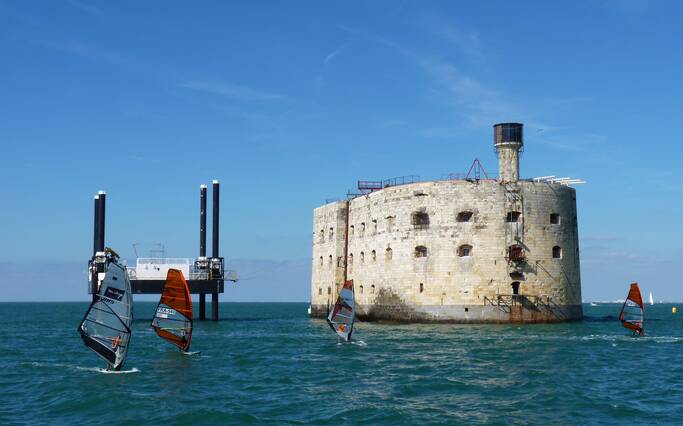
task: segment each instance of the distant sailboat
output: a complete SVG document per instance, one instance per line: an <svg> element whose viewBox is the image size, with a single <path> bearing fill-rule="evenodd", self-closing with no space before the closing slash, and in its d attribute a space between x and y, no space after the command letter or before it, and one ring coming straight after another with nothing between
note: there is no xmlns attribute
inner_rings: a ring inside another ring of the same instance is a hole
<svg viewBox="0 0 683 426"><path fill-rule="evenodd" d="M327 321L332 330L342 339L348 343L351 339L355 317L355 310L354 291L353 280L347 280L344 284L332 311L328 313Z"/></svg>
<svg viewBox="0 0 683 426"><path fill-rule="evenodd" d="M627 297L622 307L619 318L625 328L633 331L634 335L644 336L644 331L643 325L644 317L644 306L638 283L632 283Z"/></svg>
<svg viewBox="0 0 683 426"><path fill-rule="evenodd" d="M152 327L158 335L178 347L181 351L188 352L190 346L192 334L193 317L192 302L188 285L183 275L182 271L175 269L169 269L161 297L151 324Z"/></svg>
<svg viewBox="0 0 683 426"><path fill-rule="evenodd" d="M132 300L131 287L125 267L118 263L118 255L107 247L105 251L104 277L99 285L99 290L79 326L78 331L85 345L107 362L109 370L120 370L125 360L127 353L131 336L132 310Z"/></svg>
<svg viewBox="0 0 683 426"><path fill-rule="evenodd" d="M650 290L649 295L649 303L650 305L654 305L654 301L652 292Z"/></svg>

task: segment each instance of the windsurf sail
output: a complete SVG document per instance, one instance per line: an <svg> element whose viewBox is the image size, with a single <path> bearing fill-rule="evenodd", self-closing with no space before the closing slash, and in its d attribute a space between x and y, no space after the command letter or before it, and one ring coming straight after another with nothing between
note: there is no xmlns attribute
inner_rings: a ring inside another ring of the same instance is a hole
<svg viewBox="0 0 683 426"><path fill-rule="evenodd" d="M636 283L632 283L627 297L623 305L619 317L624 327L633 331L635 335L644 335L643 323L644 315L644 305L638 284Z"/></svg>
<svg viewBox="0 0 683 426"><path fill-rule="evenodd" d="M159 336L178 346L179 349L186 352L189 350L192 333L193 315L192 302L188 285L181 271L176 269L169 269L163 291L153 319L151 325Z"/></svg>
<svg viewBox="0 0 683 426"><path fill-rule="evenodd" d="M652 292L650 290L649 295L649 303L651 306L654 305L654 301Z"/></svg>
<svg viewBox="0 0 683 426"><path fill-rule="evenodd" d="M341 290L338 298L332 310L328 313L327 321L329 325L338 336L346 341L350 341L353 329L353 325L355 318L355 310L354 291L353 280L346 280Z"/></svg>
<svg viewBox="0 0 683 426"><path fill-rule="evenodd" d="M120 370L125 360L127 354L131 336L132 310L132 298L130 282L125 267L117 263L115 258L107 256L104 277L99 286L99 290L79 326L78 330L85 345L108 363L108 370Z"/></svg>

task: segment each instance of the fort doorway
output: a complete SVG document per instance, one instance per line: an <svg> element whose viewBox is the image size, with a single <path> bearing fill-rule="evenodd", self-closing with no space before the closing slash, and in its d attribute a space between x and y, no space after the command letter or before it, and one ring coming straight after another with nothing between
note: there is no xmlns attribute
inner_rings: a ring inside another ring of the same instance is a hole
<svg viewBox="0 0 683 426"><path fill-rule="evenodd" d="M519 281L516 281L511 284L512 290L512 294L515 295L519 295L519 291L520 283Z"/></svg>

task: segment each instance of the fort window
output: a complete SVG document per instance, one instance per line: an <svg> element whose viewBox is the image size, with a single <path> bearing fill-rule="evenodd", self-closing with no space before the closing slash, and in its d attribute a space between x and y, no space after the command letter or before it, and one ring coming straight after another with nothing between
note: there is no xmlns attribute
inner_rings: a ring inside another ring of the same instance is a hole
<svg viewBox="0 0 683 426"><path fill-rule="evenodd" d="M352 237L354 235L355 227L354 225L350 225L349 234Z"/></svg>
<svg viewBox="0 0 683 426"><path fill-rule="evenodd" d="M371 293L375 293L375 285L371 285Z"/></svg>
<svg viewBox="0 0 683 426"><path fill-rule="evenodd" d="M320 261L320 265L322 268L323 264L323 256L320 256L319 263Z"/></svg>
<svg viewBox="0 0 683 426"><path fill-rule="evenodd" d="M385 259L387 260L391 260L393 256L393 251L390 247L386 249L385 254Z"/></svg>
<svg viewBox="0 0 683 426"><path fill-rule="evenodd" d="M387 226L387 232L392 232L393 230L394 225L395 221L395 217L393 216L388 216L387 218L386 216Z"/></svg>
<svg viewBox="0 0 683 426"><path fill-rule="evenodd" d="M412 223L415 229L424 229L428 228L430 223L430 219L428 213L424 212L414 212L412 215Z"/></svg>
<svg viewBox="0 0 683 426"><path fill-rule="evenodd" d="M332 255L329 255L328 262L328 266L332 266L333 260L333 259Z"/></svg>
<svg viewBox="0 0 683 426"><path fill-rule="evenodd" d="M354 257L353 253L350 253L348 258L348 262L350 266L351 265L353 264L353 259Z"/></svg>
<svg viewBox="0 0 683 426"><path fill-rule="evenodd" d="M334 233L334 228L331 227L329 231L329 241L333 241Z"/></svg>
<svg viewBox="0 0 683 426"><path fill-rule="evenodd" d="M524 249L521 245L515 244L508 247L508 259L512 261L524 261L526 258L525 254Z"/></svg>
<svg viewBox="0 0 683 426"><path fill-rule="evenodd" d="M520 282L516 281L511 284L512 290L512 294L515 295L519 295L519 292Z"/></svg>
<svg viewBox="0 0 683 426"><path fill-rule="evenodd" d="M331 295L331 287L328 286L327 290L327 294L330 295Z"/></svg>
<svg viewBox="0 0 683 426"><path fill-rule="evenodd" d="M364 263L365 259L365 254L362 250L360 253L360 259L361 263Z"/></svg>
<svg viewBox="0 0 683 426"><path fill-rule="evenodd" d="M373 228L373 233L376 234L378 229L377 220L375 219L372 220Z"/></svg>
<svg viewBox="0 0 683 426"><path fill-rule="evenodd" d="M419 292L422 293L423 293L424 289L424 285L425 284L421 283L419 285Z"/></svg>
<svg viewBox="0 0 683 426"><path fill-rule="evenodd" d="M319 290L318 295L322 295L322 288L321 287L317 290Z"/></svg>
<svg viewBox="0 0 683 426"><path fill-rule="evenodd" d="M463 244L465 245L461 245L458 249L458 256L463 257L467 257L471 256L472 248L472 246L467 244Z"/></svg>
<svg viewBox="0 0 683 426"><path fill-rule="evenodd" d="M464 212L459 212L457 215L457 222L470 222L474 213L467 211L462 211Z"/></svg>
<svg viewBox="0 0 683 426"><path fill-rule="evenodd" d="M506 218L506 222L510 223L519 222L519 218L520 220L521 213L517 211L510 211L512 212L508 212Z"/></svg>
<svg viewBox="0 0 683 426"><path fill-rule="evenodd" d="M551 213L550 216L550 224L554 224L555 225L560 224L560 215L557 213Z"/></svg>
<svg viewBox="0 0 683 426"><path fill-rule="evenodd" d="M321 229L319 234L320 236L320 243L325 242L324 229Z"/></svg>
<svg viewBox="0 0 683 426"><path fill-rule="evenodd" d="M374 250L372 250L371 255L372 261L376 261L376 251Z"/></svg>
<svg viewBox="0 0 683 426"><path fill-rule="evenodd" d="M420 257L427 257L428 253L427 248L424 246L416 246L415 249L415 257L419 258Z"/></svg>
<svg viewBox="0 0 683 426"><path fill-rule="evenodd" d="M361 235L364 235L366 229L366 225L365 222L362 222L361 224L360 231Z"/></svg>
<svg viewBox="0 0 683 426"><path fill-rule="evenodd" d="M561 247L557 246L554 246L552 250L552 257L556 259L560 259L562 256L562 251Z"/></svg>
<svg viewBox="0 0 683 426"><path fill-rule="evenodd" d="M361 286L360 284L359 290L360 294L363 294L364 289L362 284Z"/></svg>

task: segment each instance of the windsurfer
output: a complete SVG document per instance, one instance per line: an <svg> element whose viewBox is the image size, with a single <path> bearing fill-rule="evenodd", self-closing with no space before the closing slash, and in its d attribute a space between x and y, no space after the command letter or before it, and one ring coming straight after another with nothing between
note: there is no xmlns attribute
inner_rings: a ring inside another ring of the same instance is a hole
<svg viewBox="0 0 683 426"><path fill-rule="evenodd" d="M122 341L121 335L117 335L116 337L112 339L112 348L115 352L118 349Z"/></svg>

